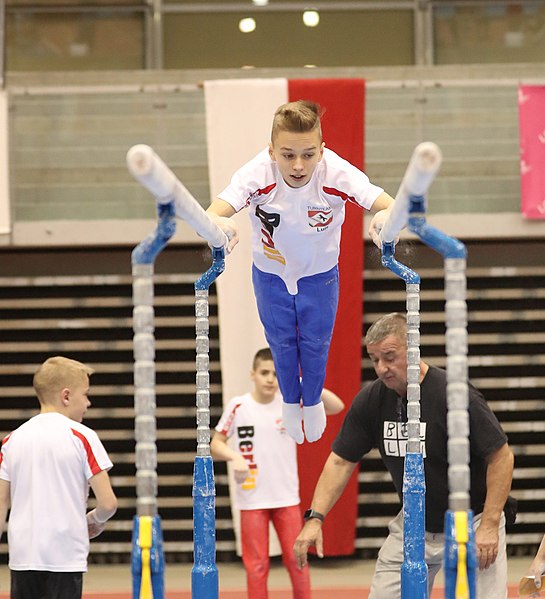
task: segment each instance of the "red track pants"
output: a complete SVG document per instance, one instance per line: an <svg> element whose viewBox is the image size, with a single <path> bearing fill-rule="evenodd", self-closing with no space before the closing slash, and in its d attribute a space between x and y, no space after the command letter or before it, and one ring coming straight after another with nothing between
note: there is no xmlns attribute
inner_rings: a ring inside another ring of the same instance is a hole
<svg viewBox="0 0 545 599"><path fill-rule="evenodd" d="M270 563L269 552L269 523L271 520L280 540L282 552L282 560L289 573L292 585L294 599L310 599L310 578L308 564L302 571L297 567L293 550L293 544L303 525L300 507L298 505L289 507L255 510L241 510L242 559L246 570L248 595L249 599L268 599L267 581Z"/></svg>

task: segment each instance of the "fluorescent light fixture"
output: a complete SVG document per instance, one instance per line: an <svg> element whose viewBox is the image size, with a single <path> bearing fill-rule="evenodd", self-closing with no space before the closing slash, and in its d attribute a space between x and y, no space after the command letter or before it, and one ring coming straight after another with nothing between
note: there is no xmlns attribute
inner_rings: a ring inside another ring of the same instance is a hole
<svg viewBox="0 0 545 599"><path fill-rule="evenodd" d="M250 17L248 18L244 18L239 21L239 29L242 33L246 33L253 32L256 28L256 20Z"/></svg>
<svg viewBox="0 0 545 599"><path fill-rule="evenodd" d="M318 11L314 10L306 10L303 14L303 20L304 24L308 27L315 27L319 24L320 20L320 16Z"/></svg>

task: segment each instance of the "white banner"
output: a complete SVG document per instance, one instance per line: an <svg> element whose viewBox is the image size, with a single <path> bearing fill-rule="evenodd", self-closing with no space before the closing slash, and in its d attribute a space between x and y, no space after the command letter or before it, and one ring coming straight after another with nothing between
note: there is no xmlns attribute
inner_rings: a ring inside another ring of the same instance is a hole
<svg viewBox="0 0 545 599"><path fill-rule="evenodd" d="M8 132L8 99L6 91L0 91L0 235L5 234L9 234L11 230L10 205L9 182L9 155Z"/></svg>
<svg viewBox="0 0 545 599"><path fill-rule="evenodd" d="M233 173L268 145L273 117L279 105L287 102L288 91L286 79L205 80L206 125L210 187L212 199L228 185ZM226 270L217 280L222 382L224 406L232 397L244 394L251 389L250 373L253 357L258 350L267 346L262 326L258 316L251 278L251 235L249 215L243 209L235 218L239 227L240 241L231 255L226 257ZM233 516L238 552L240 556L239 513L233 508ZM271 534L271 554L280 554L279 545L275 534ZM236 484L230 472L230 490Z"/></svg>

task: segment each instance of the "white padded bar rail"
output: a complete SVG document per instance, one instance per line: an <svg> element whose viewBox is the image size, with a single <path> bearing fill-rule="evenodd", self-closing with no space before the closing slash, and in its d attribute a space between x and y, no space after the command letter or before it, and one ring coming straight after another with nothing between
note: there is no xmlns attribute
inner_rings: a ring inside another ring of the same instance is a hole
<svg viewBox="0 0 545 599"><path fill-rule="evenodd" d="M442 155L438 146L432 142L422 142L414 150L401 183L391 212L380 234L381 242L391 243L396 238L403 227L408 223L409 195L424 196L441 165Z"/></svg>
<svg viewBox="0 0 545 599"><path fill-rule="evenodd" d="M224 247L227 243L227 235L211 220L202 207L161 158L156 154L152 148L144 144L138 144L129 149L126 159L128 168L133 177L152 193L158 203L167 203L174 200L176 215L190 224L196 232L214 247Z"/></svg>

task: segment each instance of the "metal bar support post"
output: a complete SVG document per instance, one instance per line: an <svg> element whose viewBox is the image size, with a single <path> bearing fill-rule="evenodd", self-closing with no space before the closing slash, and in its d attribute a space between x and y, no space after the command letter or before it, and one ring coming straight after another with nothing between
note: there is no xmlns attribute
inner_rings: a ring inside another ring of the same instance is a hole
<svg viewBox="0 0 545 599"><path fill-rule="evenodd" d="M176 230L174 206L173 202L157 205L159 226L132 251L133 303L135 416L137 513L133 522L131 566L133 587L133 599L164 599L164 558L161 522L157 506L157 457L156 434L155 352L154 321L154 263L157 256L164 248Z"/></svg>
<svg viewBox="0 0 545 599"><path fill-rule="evenodd" d="M425 198L412 196L409 211L409 229L418 235L421 240L444 257L445 273L446 352L447 356L447 408L449 507L445 515L445 599L476 599L476 575L478 567L473 524L473 513L470 507L470 473L468 369L466 267L467 249L463 243L428 224L425 219Z"/></svg>
<svg viewBox="0 0 545 599"><path fill-rule="evenodd" d="M197 452L194 463L193 497L194 509L194 565L192 571L192 599L217 599L219 591L218 572L215 560L215 490L213 463L210 453L210 393L209 370L209 288L213 281L223 272L225 265L223 248L213 248L213 265L195 282L196 342L196 400L197 422Z"/></svg>

